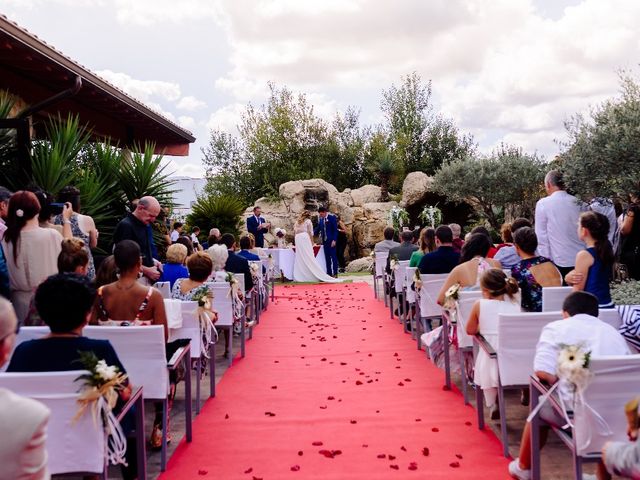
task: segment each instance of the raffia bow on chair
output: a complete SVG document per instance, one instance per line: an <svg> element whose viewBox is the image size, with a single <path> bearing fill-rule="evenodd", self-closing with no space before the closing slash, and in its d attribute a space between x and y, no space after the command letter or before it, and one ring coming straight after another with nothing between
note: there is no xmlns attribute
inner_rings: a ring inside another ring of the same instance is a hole
<svg viewBox="0 0 640 480"><path fill-rule="evenodd" d="M100 386L90 385L85 385L77 400L79 408L72 420L72 424L78 421L88 409L90 409L94 424L98 426L98 418L102 420L107 441L105 445L105 455L109 463L114 465L119 464L127 465L125 458L127 443L126 437L121 426L112 411L118 401L118 390L121 390L127 377L119 372L115 377ZM77 378L85 379L90 375L85 375Z"/></svg>

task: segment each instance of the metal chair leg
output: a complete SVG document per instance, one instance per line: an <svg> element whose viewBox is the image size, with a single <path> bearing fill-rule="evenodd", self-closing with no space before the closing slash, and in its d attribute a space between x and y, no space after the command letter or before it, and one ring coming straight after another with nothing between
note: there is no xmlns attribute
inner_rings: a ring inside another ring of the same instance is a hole
<svg viewBox="0 0 640 480"><path fill-rule="evenodd" d="M166 396L162 402L162 434L161 457L161 470L162 472L166 471L167 457L167 441L168 411L168 400Z"/></svg>
<svg viewBox="0 0 640 480"><path fill-rule="evenodd" d="M540 422L539 415L532 417L530 430L531 432L531 480L540 480L541 476L540 451ZM536 388L530 385L530 411L533 411L538 406L540 394Z"/></svg>
<svg viewBox="0 0 640 480"><path fill-rule="evenodd" d="M202 355L196 361L196 415L200 414L201 398L201 384L202 362Z"/></svg>
<svg viewBox="0 0 640 480"><path fill-rule="evenodd" d="M506 458L509 458L509 449L507 429L506 410L504 389L499 381L498 390L498 397L500 417L501 438L503 446L503 453Z"/></svg>
<svg viewBox="0 0 640 480"><path fill-rule="evenodd" d="M469 383L466 373L467 369L466 368L465 357L464 353L465 349L460 347L458 350L459 361L461 372L461 380L464 403L465 405L469 405L468 389Z"/></svg>
<svg viewBox="0 0 640 480"><path fill-rule="evenodd" d="M474 386L476 401L476 405L478 421L478 429L483 430L485 426L484 417L484 413L483 394L482 389L477 385Z"/></svg>
<svg viewBox="0 0 640 480"><path fill-rule="evenodd" d="M187 443L192 441L192 393L191 386L190 363L190 355L185 355L184 360L184 366L187 373L185 376L185 416L186 438Z"/></svg>
<svg viewBox="0 0 640 480"><path fill-rule="evenodd" d="M141 394L135 404L136 413L135 411L136 445L137 467L138 480L147 480L146 439L144 421L144 399Z"/></svg>
<svg viewBox="0 0 640 480"><path fill-rule="evenodd" d="M216 387L215 368L215 346L216 344L212 342L209 346L209 350L210 356L209 360L210 382L210 397L215 397L216 392L215 391Z"/></svg>
<svg viewBox="0 0 640 480"><path fill-rule="evenodd" d="M445 376L445 389L450 391L451 387L451 374L450 369L449 346L449 324L448 319L443 318L443 340L444 350Z"/></svg>

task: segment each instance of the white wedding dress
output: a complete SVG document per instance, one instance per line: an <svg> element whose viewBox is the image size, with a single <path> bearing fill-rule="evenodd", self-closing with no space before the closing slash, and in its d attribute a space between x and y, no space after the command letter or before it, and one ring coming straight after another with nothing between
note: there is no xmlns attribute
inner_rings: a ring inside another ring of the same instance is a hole
<svg viewBox="0 0 640 480"><path fill-rule="evenodd" d="M296 252L294 266L294 281L301 282L315 282L340 283L341 281L326 274L318 264L315 257L312 243L313 229L311 221L307 219L302 224L296 223L294 227Z"/></svg>

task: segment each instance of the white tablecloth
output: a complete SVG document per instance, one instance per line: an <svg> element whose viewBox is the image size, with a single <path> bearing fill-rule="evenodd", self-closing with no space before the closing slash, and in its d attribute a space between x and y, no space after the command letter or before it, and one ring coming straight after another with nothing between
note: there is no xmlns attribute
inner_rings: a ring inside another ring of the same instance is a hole
<svg viewBox="0 0 640 480"><path fill-rule="evenodd" d="M265 250L266 254L271 254L273 258L276 274L278 277L281 270L286 279L293 280L293 275L295 259L295 251L292 249L286 249L270 248ZM320 248L319 252L316 257L316 261L323 271L326 273L326 266L324 249Z"/></svg>

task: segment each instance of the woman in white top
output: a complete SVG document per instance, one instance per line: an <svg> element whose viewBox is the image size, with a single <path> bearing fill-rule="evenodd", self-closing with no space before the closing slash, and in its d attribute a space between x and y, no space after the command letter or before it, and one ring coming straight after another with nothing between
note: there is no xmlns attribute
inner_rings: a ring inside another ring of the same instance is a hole
<svg viewBox="0 0 640 480"><path fill-rule="evenodd" d="M313 227L310 218L310 212L305 210L301 214L294 227L296 252L294 267L294 280L300 282L315 282L340 283L341 281L330 276L325 273L316 260L313 248Z"/></svg>
<svg viewBox="0 0 640 480"><path fill-rule="evenodd" d="M58 256L61 250L62 235L54 229L48 228L41 228L38 223L38 215L40 211L40 204L35 194L27 191L18 191L10 198L8 215L6 223L7 227L2 242L2 247L5 253L10 280L11 300L14 306L20 325L27 316L30 303L37 286L48 277L58 272L57 263ZM65 207L63 214L68 218L72 212L69 207Z"/></svg>
<svg viewBox="0 0 640 480"><path fill-rule="evenodd" d="M470 335L481 334L495 350L498 345L498 319L500 313L516 313L521 311L520 303L514 298L518 291L518 283L512 278L508 278L502 270L493 268L485 271L480 280L480 285L483 298L477 301L473 306L466 324L466 332ZM485 401L491 413L491 419L497 419L499 414L497 403L498 367L496 359L491 359L481 347L476 358L474 373L474 382L483 389Z"/></svg>

